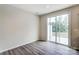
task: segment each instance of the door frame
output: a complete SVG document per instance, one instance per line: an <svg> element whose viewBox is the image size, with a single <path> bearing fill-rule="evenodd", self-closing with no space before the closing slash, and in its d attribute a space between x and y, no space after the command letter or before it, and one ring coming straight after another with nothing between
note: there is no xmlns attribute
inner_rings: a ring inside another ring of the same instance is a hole
<svg viewBox="0 0 79 59"><path fill-rule="evenodd" d="M71 47L71 34L72 36L71 30L72 32L71 27L72 22L71 19L71 12L67 12L67 13L60 14L52 15L52 16L47 18L47 42L49 37L48 36L48 18L54 17L66 14L68 14L68 25L69 23L68 28L68 45L65 45L66 46ZM59 44L64 45L64 44L59 43L55 42L53 42Z"/></svg>

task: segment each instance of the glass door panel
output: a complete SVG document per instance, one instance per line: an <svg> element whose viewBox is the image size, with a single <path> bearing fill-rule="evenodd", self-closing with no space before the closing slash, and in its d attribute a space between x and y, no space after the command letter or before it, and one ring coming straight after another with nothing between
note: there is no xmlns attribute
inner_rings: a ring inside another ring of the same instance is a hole
<svg viewBox="0 0 79 59"><path fill-rule="evenodd" d="M68 14L63 15L59 16L61 17L60 21L61 19L59 26L59 31L60 35L59 33L60 42L57 42L65 45L68 45Z"/></svg>
<svg viewBox="0 0 79 59"><path fill-rule="evenodd" d="M62 15L54 17L49 18L48 23L48 27L49 37L49 41L51 41L62 44L67 45L68 45L68 14L64 14L66 15Z"/></svg>
<svg viewBox="0 0 79 59"><path fill-rule="evenodd" d="M56 42L59 43L60 43L60 25L62 25L61 22L61 16L57 16L56 19L56 25L57 23L56 27L57 33L57 37Z"/></svg>
<svg viewBox="0 0 79 59"><path fill-rule="evenodd" d="M55 33L56 27L55 25L57 24L55 23L56 21L55 22L56 17L52 17L52 18L48 20L49 24L48 26L49 28L49 35L50 33L49 38L50 38L49 41L51 41L55 42L56 36L55 38L56 34L56 31Z"/></svg>
<svg viewBox="0 0 79 59"><path fill-rule="evenodd" d="M56 31L55 33L56 27L56 17L52 17L51 20L52 25L51 23L52 28L52 32L51 30L52 34L51 38L53 38L50 40L56 42L56 36L55 38L56 34Z"/></svg>

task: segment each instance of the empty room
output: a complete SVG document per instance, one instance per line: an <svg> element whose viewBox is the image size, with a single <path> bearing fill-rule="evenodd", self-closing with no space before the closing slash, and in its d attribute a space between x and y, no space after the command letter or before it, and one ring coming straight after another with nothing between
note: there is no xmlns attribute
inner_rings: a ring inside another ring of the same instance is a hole
<svg viewBox="0 0 79 59"><path fill-rule="evenodd" d="M0 55L79 55L79 5L77 4L0 4Z"/></svg>

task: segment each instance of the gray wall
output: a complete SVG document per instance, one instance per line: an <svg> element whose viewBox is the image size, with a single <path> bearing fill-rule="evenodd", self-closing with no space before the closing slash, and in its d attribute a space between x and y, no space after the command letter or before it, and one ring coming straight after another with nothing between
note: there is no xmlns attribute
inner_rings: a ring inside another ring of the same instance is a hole
<svg viewBox="0 0 79 59"><path fill-rule="evenodd" d="M39 20L38 16L35 15L28 12L26 12L24 11L9 5L0 5L0 52L10 49L23 45L29 43L33 42L39 39Z"/></svg>
<svg viewBox="0 0 79 59"><path fill-rule="evenodd" d="M78 6L71 8L71 14L72 26L72 47L75 49L79 49L79 6Z"/></svg>

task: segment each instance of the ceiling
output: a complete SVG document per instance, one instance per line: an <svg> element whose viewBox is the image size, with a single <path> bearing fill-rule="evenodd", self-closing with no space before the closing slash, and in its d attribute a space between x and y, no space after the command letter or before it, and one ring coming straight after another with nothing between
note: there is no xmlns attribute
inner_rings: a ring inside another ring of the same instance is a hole
<svg viewBox="0 0 79 59"><path fill-rule="evenodd" d="M12 4L12 6L19 8L32 13L37 15L41 15L52 12L63 9L74 5L72 4Z"/></svg>

